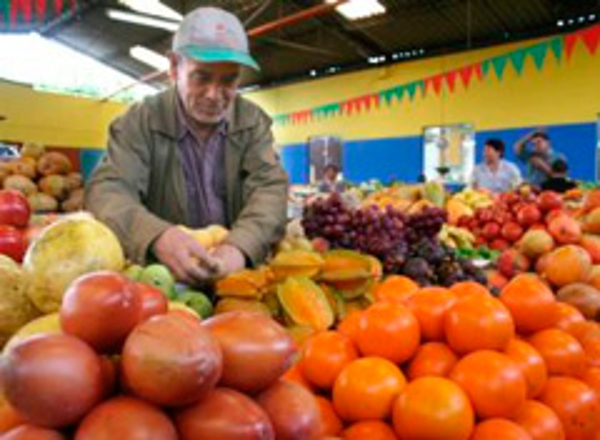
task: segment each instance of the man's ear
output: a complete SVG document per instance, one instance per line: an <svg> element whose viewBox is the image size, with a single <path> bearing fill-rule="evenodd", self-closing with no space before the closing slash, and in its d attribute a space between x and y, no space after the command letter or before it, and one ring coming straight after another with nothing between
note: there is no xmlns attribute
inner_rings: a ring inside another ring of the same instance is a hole
<svg viewBox="0 0 600 440"><path fill-rule="evenodd" d="M169 76L172 82L176 84L178 68L180 67L180 57L175 53L171 51L167 53L167 56L169 60L170 65L169 66Z"/></svg>

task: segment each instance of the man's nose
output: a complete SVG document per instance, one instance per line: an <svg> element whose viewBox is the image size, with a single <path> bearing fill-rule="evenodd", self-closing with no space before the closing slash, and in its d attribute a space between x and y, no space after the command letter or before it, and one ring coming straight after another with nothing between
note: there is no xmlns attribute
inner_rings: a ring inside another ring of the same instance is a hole
<svg viewBox="0 0 600 440"><path fill-rule="evenodd" d="M216 83L211 83L207 86L206 93L206 97L212 99L217 99L219 95L219 85Z"/></svg>

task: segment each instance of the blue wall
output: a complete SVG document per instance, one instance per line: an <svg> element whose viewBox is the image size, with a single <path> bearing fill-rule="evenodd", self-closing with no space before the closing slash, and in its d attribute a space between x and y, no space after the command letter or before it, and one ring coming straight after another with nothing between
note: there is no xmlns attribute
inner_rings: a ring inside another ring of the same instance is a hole
<svg viewBox="0 0 600 440"><path fill-rule="evenodd" d="M386 183L393 179L415 183L422 169L423 157L422 136L410 137L350 141L344 142L343 153L344 176L349 181L360 182L372 179L378 179ZM570 169L570 176L576 179L594 181L596 177L597 124L593 123L561 125L545 127L550 136L554 149L567 157ZM295 144L282 147L282 162L289 174L292 183L308 183L308 170L309 166L308 149L305 144ZM532 128L511 129L476 132L477 147L476 152L476 161L481 162L484 141L489 138L498 137L507 144L507 160L515 161L515 157L512 149L513 143L532 130Z"/></svg>

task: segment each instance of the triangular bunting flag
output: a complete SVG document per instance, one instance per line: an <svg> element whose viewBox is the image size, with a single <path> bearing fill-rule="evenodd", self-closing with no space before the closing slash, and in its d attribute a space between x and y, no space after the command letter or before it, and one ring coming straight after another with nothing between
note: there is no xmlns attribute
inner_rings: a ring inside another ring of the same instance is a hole
<svg viewBox="0 0 600 440"><path fill-rule="evenodd" d="M46 9L46 0L36 0L36 11L37 19L39 23L43 23L45 21Z"/></svg>
<svg viewBox="0 0 600 440"><path fill-rule="evenodd" d="M402 98L404 93L404 87L401 85L396 87L389 89L384 90L379 93L379 101L383 101L389 106L392 102L395 97L400 102Z"/></svg>
<svg viewBox="0 0 600 440"><path fill-rule="evenodd" d="M418 84L417 82L408 83L406 87L409 95L410 100L413 101L415 97Z"/></svg>
<svg viewBox="0 0 600 440"><path fill-rule="evenodd" d="M490 60L484 60L481 64L481 79L486 78L488 77L489 71L491 67L491 64Z"/></svg>
<svg viewBox="0 0 600 440"><path fill-rule="evenodd" d="M552 51L556 59L559 64L561 62L564 48L564 42L563 37L557 37L550 40L549 44Z"/></svg>
<svg viewBox="0 0 600 440"><path fill-rule="evenodd" d="M566 56L568 61L569 60L571 56L577 41L580 37L579 33L573 33L565 36L565 50Z"/></svg>
<svg viewBox="0 0 600 440"><path fill-rule="evenodd" d="M522 74L524 67L527 52L523 49L519 49L509 54L509 57L515 69L515 70L519 76Z"/></svg>
<svg viewBox="0 0 600 440"><path fill-rule="evenodd" d="M508 57L504 55L503 56L499 56L492 59L492 63L497 77L500 82L503 78L504 72L508 61Z"/></svg>
<svg viewBox="0 0 600 440"><path fill-rule="evenodd" d="M10 14L10 20L13 25L17 22L19 15L22 15L24 21L30 24L32 17L32 4L30 0L12 0L10 3L12 8Z"/></svg>
<svg viewBox="0 0 600 440"><path fill-rule="evenodd" d="M535 45L529 48L528 49L528 53L531 55L538 70L542 70L546 57L549 46L547 42L543 42Z"/></svg>
<svg viewBox="0 0 600 440"><path fill-rule="evenodd" d="M0 13L2 14L5 24L8 26L10 19L10 2L8 1L1 1L0 4Z"/></svg>
<svg viewBox="0 0 600 440"><path fill-rule="evenodd" d="M63 10L63 0L54 0L54 8L55 14L59 15L62 14Z"/></svg>
<svg viewBox="0 0 600 440"><path fill-rule="evenodd" d="M597 51L600 40L600 25L596 25L583 31L582 34L582 38L590 54L594 55Z"/></svg>
<svg viewBox="0 0 600 440"><path fill-rule="evenodd" d="M443 82L443 77L441 73L432 77L424 79L424 90L425 96L433 89L436 96L439 96L442 90Z"/></svg>
<svg viewBox="0 0 600 440"><path fill-rule="evenodd" d="M483 66L482 63L481 63L474 65L474 70L476 74L479 81L482 81L484 78L483 70Z"/></svg>
<svg viewBox="0 0 600 440"><path fill-rule="evenodd" d="M469 65L469 66L464 67L459 70L459 74L463 85L465 89L468 89L475 69L473 65Z"/></svg>
<svg viewBox="0 0 600 440"><path fill-rule="evenodd" d="M455 85L456 81L457 71L453 70L448 72L444 75L444 77L448 86L448 91L449 89L450 93L454 93L455 89Z"/></svg>

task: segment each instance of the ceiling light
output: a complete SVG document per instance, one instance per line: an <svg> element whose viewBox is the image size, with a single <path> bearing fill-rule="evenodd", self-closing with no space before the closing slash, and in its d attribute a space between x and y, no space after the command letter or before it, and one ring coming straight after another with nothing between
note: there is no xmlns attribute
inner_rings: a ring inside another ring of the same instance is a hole
<svg viewBox="0 0 600 440"><path fill-rule="evenodd" d="M565 23L564 22L563 20L558 20L557 22L557 26L559 27L563 27Z"/></svg>
<svg viewBox="0 0 600 440"><path fill-rule="evenodd" d="M348 0L348 1L336 7L336 11L349 20L358 20L385 13L387 9L377 0Z"/></svg>
<svg viewBox="0 0 600 440"><path fill-rule="evenodd" d="M181 21L183 17L181 14L169 7L163 4L158 0L119 0L120 3L135 11L146 14L173 20L177 21Z"/></svg>
<svg viewBox="0 0 600 440"><path fill-rule="evenodd" d="M163 71L169 69L169 61L167 57L147 48L137 45L130 48L129 52L131 57L150 66L155 68L156 70Z"/></svg>
<svg viewBox="0 0 600 440"><path fill-rule="evenodd" d="M420 54L423 55L425 54L425 50L424 49L420 49Z"/></svg>
<svg viewBox="0 0 600 440"><path fill-rule="evenodd" d="M581 16L580 18L579 16L579 22L582 23L585 21L585 17Z"/></svg>
<svg viewBox="0 0 600 440"><path fill-rule="evenodd" d="M179 23L140 15L133 13L112 9L107 9L107 16L112 19L140 25L164 29L168 31L174 32L179 28Z"/></svg>
<svg viewBox="0 0 600 440"><path fill-rule="evenodd" d="M379 58L379 62L384 62L386 61L386 57L384 56L380 56Z"/></svg>
<svg viewBox="0 0 600 440"><path fill-rule="evenodd" d="M313 77L317 76L317 74L316 70L311 70L309 73L311 77Z"/></svg>
<svg viewBox="0 0 600 440"><path fill-rule="evenodd" d="M393 55L392 53L392 59L394 60L398 59L398 54L394 53Z"/></svg>
<svg viewBox="0 0 600 440"><path fill-rule="evenodd" d="M592 21L596 19L596 15L594 14L590 14L588 18L589 18L590 21Z"/></svg>
<svg viewBox="0 0 600 440"><path fill-rule="evenodd" d="M573 19L569 19L568 22L569 25L573 25L574 24L574 20Z"/></svg>
<svg viewBox="0 0 600 440"><path fill-rule="evenodd" d="M377 58L376 56L374 57L370 57L368 58L368 62L371 64L378 64L380 60L378 56Z"/></svg>

